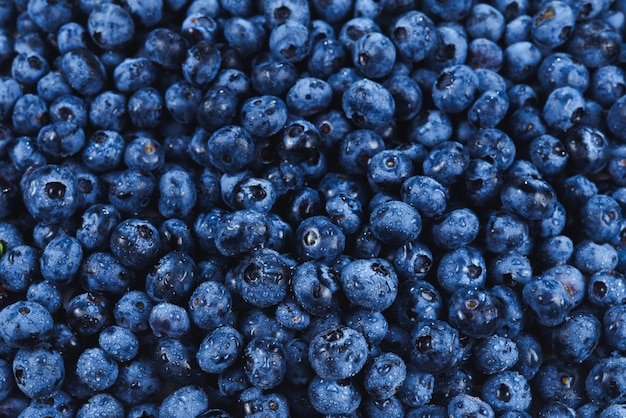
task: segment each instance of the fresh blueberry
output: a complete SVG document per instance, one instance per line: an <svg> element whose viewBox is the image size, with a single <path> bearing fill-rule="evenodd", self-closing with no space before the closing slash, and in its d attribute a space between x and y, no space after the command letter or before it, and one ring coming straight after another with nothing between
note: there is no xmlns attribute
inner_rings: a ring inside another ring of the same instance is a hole
<svg viewBox="0 0 626 418"><path fill-rule="evenodd" d="M49 396L61 388L65 377L64 360L60 353L52 348L49 344L41 344L31 348L23 348L18 351L13 359L12 369L17 388L28 397L33 398L40 398Z"/></svg>
<svg viewBox="0 0 626 418"><path fill-rule="evenodd" d="M325 379L319 376L315 376L310 383L308 390L308 396L311 403L317 412L324 414L349 414L354 412L359 406L363 398L355 386L349 379L333 380Z"/></svg>
<svg viewBox="0 0 626 418"><path fill-rule="evenodd" d="M368 79L364 79L353 82L343 94L342 99L342 107L347 117L356 125L361 128L371 129L375 130L380 129L390 123L395 112L395 102L390 91L380 84Z"/></svg>

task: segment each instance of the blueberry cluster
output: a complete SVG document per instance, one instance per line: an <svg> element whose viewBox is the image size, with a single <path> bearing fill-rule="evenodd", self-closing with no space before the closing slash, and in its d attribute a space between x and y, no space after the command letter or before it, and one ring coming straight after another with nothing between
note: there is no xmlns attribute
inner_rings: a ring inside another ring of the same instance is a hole
<svg viewBox="0 0 626 418"><path fill-rule="evenodd" d="M626 47L626 0L0 0L0 417L150 418L421 417L626 417Z"/></svg>

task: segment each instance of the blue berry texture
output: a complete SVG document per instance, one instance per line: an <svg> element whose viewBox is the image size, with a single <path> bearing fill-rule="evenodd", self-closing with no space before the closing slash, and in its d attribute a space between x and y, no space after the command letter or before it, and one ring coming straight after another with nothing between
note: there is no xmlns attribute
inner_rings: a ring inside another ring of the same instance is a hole
<svg viewBox="0 0 626 418"><path fill-rule="evenodd" d="M35 417L285 417L296 416L438 417L622 417L626 401L626 221L626 94L625 59L626 9L622 1L594 0L263 0L0 0L0 416Z"/></svg>

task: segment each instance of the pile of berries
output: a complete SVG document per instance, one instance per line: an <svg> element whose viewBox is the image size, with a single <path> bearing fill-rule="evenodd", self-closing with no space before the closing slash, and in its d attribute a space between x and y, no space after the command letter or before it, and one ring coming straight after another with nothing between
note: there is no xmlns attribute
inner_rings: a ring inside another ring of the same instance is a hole
<svg viewBox="0 0 626 418"><path fill-rule="evenodd" d="M352 417L604 417L626 417L626 75L626 0L0 0L0 416L27 418Z"/></svg>

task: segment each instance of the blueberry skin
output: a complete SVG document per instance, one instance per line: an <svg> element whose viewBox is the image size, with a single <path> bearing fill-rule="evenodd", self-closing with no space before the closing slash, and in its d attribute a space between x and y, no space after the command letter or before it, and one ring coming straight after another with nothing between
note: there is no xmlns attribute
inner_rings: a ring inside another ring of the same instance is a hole
<svg viewBox="0 0 626 418"><path fill-rule="evenodd" d="M152 174L138 169L128 169L123 171L111 173L107 178L109 184L108 193L108 200L119 211L126 214L138 214L144 211L148 207L153 193L156 188L156 180Z"/></svg>
<svg viewBox="0 0 626 418"><path fill-rule="evenodd" d="M396 49L390 39L381 33L377 32L371 32L359 38L355 43L352 50L352 56L353 62L357 70L366 77L372 79L378 79L386 76L391 72L396 59Z"/></svg>
<svg viewBox="0 0 626 418"><path fill-rule="evenodd" d="M135 32L135 27L133 19L127 11L120 6L110 3L103 3L91 10L87 22L87 29L93 42L103 49L111 50L120 48L133 39Z"/></svg>
<svg viewBox="0 0 626 418"><path fill-rule="evenodd" d="M433 391L436 383L435 378L432 374L420 371L413 366L409 365L407 368L406 377L400 388L397 395L402 404L410 408L418 408L426 404L430 404L431 399L433 395ZM420 416L418 413L416 416ZM408 416L413 416L409 414Z"/></svg>
<svg viewBox="0 0 626 418"><path fill-rule="evenodd" d="M27 245L18 245L9 249L4 253L0 259L0 284L6 289L11 292L23 292L35 281L39 273L39 269L38 262L39 254L35 248Z"/></svg>
<svg viewBox="0 0 626 418"><path fill-rule="evenodd" d="M106 353L101 348L92 348L84 351L80 356L76 364L76 372L79 378L92 389L100 391L109 388L114 384L118 374L118 366L116 361L108 357Z"/></svg>
<svg viewBox="0 0 626 418"><path fill-rule="evenodd" d="M113 359L119 362L126 362L132 360L138 354L139 348L139 341L137 337L133 332L126 328L119 326L112 325L104 329L103 330L98 337L98 344L105 353Z"/></svg>
<svg viewBox="0 0 626 418"><path fill-rule="evenodd" d="M38 303L45 307L51 314L57 313L62 306L63 298L60 290L52 284L46 281L42 281L40 282L32 283L26 291L26 300Z"/></svg>
<svg viewBox="0 0 626 418"><path fill-rule="evenodd" d="M121 135L114 131L99 130L93 133L90 138L86 141L81 153L81 160L86 167L93 171L98 172L110 171L118 167L121 162L125 144Z"/></svg>
<svg viewBox="0 0 626 418"><path fill-rule="evenodd" d="M265 246L272 232L268 215L250 210L246 209L224 215L217 223L215 242L218 251L225 256L234 256L241 255L250 251L255 248Z"/></svg>
<svg viewBox="0 0 626 418"><path fill-rule="evenodd" d="M363 335L359 332L351 328L344 326L338 326L323 331L313 337L309 345L308 355L311 366L318 376L323 379L336 380L348 378L357 374L363 367L367 359L367 343Z"/></svg>
<svg viewBox="0 0 626 418"><path fill-rule="evenodd" d="M75 277L80 268L83 256L83 251L80 243L77 239L70 236L58 236L50 241L46 246L40 259L40 270L43 277L52 283L61 286L69 284Z"/></svg>
<svg viewBox="0 0 626 418"><path fill-rule="evenodd" d="M402 184L401 191L402 200L420 211L421 214L429 218L443 214L447 206L449 195L448 189L438 181L429 176L414 176L409 178Z"/></svg>
<svg viewBox="0 0 626 418"><path fill-rule="evenodd" d="M575 14L571 7L566 2L558 1L551 1L544 5L533 17L533 24L531 27L531 34L534 40L540 45L551 48L559 46L565 43L572 34L573 34L576 20Z"/></svg>
<svg viewBox="0 0 626 418"><path fill-rule="evenodd" d="M65 23L66 23L72 19L72 7L70 3L66 1L51 3L44 0L28 0L27 10L29 17L35 22L38 27L47 32L54 33Z"/></svg>
<svg viewBox="0 0 626 418"><path fill-rule="evenodd" d="M156 89L152 87L142 87L136 91L129 97L127 105L128 111L128 115L133 126L142 129L154 128L158 126L162 117L164 100L160 92Z"/></svg>
<svg viewBox="0 0 626 418"><path fill-rule="evenodd" d="M531 312L540 324L548 326L554 326L562 323L573 306L570 297L562 283L552 278L546 278L539 276L525 285L522 294L523 299L526 306Z"/></svg>
<svg viewBox="0 0 626 418"><path fill-rule="evenodd" d="M569 156L564 145L561 140L551 135L546 134L538 137L532 140L529 147L530 159L537 167L541 174L547 177L554 176L564 171L568 162Z"/></svg>
<svg viewBox="0 0 626 418"><path fill-rule="evenodd" d="M156 346L152 351L152 361L161 379L172 382L178 385L186 385L202 379L202 373L195 361L195 354L197 347L189 343L183 342L178 339L162 338L155 340Z"/></svg>
<svg viewBox="0 0 626 418"><path fill-rule="evenodd" d="M482 373L490 375L502 372L512 367L518 361L518 349L514 342L508 338L495 335L481 340L473 347L473 354L474 364Z"/></svg>
<svg viewBox="0 0 626 418"><path fill-rule="evenodd" d="M245 258L238 267L235 281L236 289L240 296L248 303L259 308L266 308L278 304L285 298L288 288L288 284L291 274L290 267L286 258L274 250L268 249L259 249L251 252L249 256Z"/></svg>
<svg viewBox="0 0 626 418"><path fill-rule="evenodd" d="M196 202L196 188L190 175L186 171L174 169L166 172L159 181L159 189L160 193L158 203L159 212L164 216L168 218L184 218L191 212Z"/></svg>
<svg viewBox="0 0 626 418"><path fill-rule="evenodd" d="M228 326L221 326L208 334L201 343L196 354L196 358L199 366L204 372L215 374L221 373L227 370L239 357L243 351L243 336L235 329Z"/></svg>
<svg viewBox="0 0 626 418"><path fill-rule="evenodd" d="M78 410L76 416L78 418L87 418L95 416L108 416L114 418L122 418L124 415L124 408L121 402L117 398L105 393L100 393L89 398Z"/></svg>
<svg viewBox="0 0 626 418"><path fill-rule="evenodd" d="M17 98L14 103L11 121L15 132L26 135L35 135L41 128L47 124L49 117L47 104L38 96L31 94L24 94Z"/></svg>
<svg viewBox="0 0 626 418"><path fill-rule="evenodd" d="M162 401L159 410L159 415L179 418L201 414L207 410L209 401L205 391L197 386L185 386L172 393Z"/></svg>
<svg viewBox="0 0 626 418"><path fill-rule="evenodd" d="M60 62L59 70L67 82L75 91L90 95L100 92L104 86L106 81L106 74L104 66L97 56L87 49L82 47L73 49L62 55Z"/></svg>
<svg viewBox="0 0 626 418"><path fill-rule="evenodd" d="M614 304L622 304L626 299L626 280L622 274L614 270L602 270L592 275L587 286L587 296L591 303L597 306L608 307Z"/></svg>
<svg viewBox="0 0 626 418"><path fill-rule="evenodd" d="M331 86L325 81L321 79L313 77L303 77L296 81L286 94L286 104L289 111L301 116L310 116L328 109L332 101L333 93Z"/></svg>
<svg viewBox="0 0 626 418"><path fill-rule="evenodd" d="M525 40L510 44L504 51L504 75L513 81L519 83L530 79L536 72L542 58L542 55L538 47L532 43Z"/></svg>
<svg viewBox="0 0 626 418"><path fill-rule="evenodd" d="M113 205L107 204L94 204L85 209L81 217L82 219L80 226L76 232L76 238L84 248L91 251L98 250L103 250L107 248L111 231L121 220L121 215Z"/></svg>
<svg viewBox="0 0 626 418"><path fill-rule="evenodd" d="M487 270L485 260L480 250L474 247L468 246L455 249L444 254L441 259L437 268L437 280L442 289L449 293L453 293L462 288L473 287L481 287L485 284Z"/></svg>
<svg viewBox="0 0 626 418"><path fill-rule="evenodd" d="M341 228L345 234L351 234L357 231L361 225L363 214L363 212L359 201L352 197L344 194L340 194L327 200L325 209L330 219L336 223Z"/></svg>
<svg viewBox="0 0 626 418"><path fill-rule="evenodd" d="M394 353L384 353L374 358L364 371L364 387L366 392L374 399L380 401L391 397L398 392L407 375L407 369L405 364L401 357Z"/></svg>
<svg viewBox="0 0 626 418"><path fill-rule="evenodd" d="M0 321L3 325L0 331L0 336L8 346L14 348L31 347L47 338L52 330L53 322L50 312L44 307L38 303L30 301L21 301L4 307L0 313Z"/></svg>
<svg viewBox="0 0 626 418"><path fill-rule="evenodd" d="M114 91L109 90L101 93L93 99L90 105L89 114L89 122L97 129L120 131L124 131L128 123L127 101L126 96Z"/></svg>
<svg viewBox="0 0 626 418"><path fill-rule="evenodd" d="M499 313L500 309L498 300L491 292L474 287L459 288L449 299L448 306L449 322L462 333L471 337L478 338L484 338L493 334L498 326Z"/></svg>
<svg viewBox="0 0 626 418"><path fill-rule="evenodd" d="M423 169L424 175L432 178L444 186L450 186L460 180L470 161L468 149L460 143L455 141L448 141L435 146L427 155L423 163Z"/></svg>
<svg viewBox="0 0 626 418"><path fill-rule="evenodd" d="M418 322L412 330L410 334L410 357L413 364L420 372L432 373L444 371L455 365L460 349L459 334L457 330L444 321L427 319Z"/></svg>
<svg viewBox="0 0 626 418"><path fill-rule="evenodd" d="M187 50L187 40L180 34L172 30L165 28L156 28L149 32L148 36L146 37L144 45L146 53L146 57L154 63L171 70L177 69L183 61Z"/></svg>
<svg viewBox="0 0 626 418"><path fill-rule="evenodd" d="M109 324L111 318L110 311L110 302L104 295L93 292L81 293L73 297L68 303L66 307L66 317L67 323L74 332L80 336L86 336L98 334L101 330Z"/></svg>
<svg viewBox="0 0 626 418"><path fill-rule="evenodd" d="M570 86L564 86L556 89L551 92L546 100L542 114L547 124L552 128L559 131L565 131L573 127L581 118L585 109L585 102L581 92Z"/></svg>
<svg viewBox="0 0 626 418"><path fill-rule="evenodd" d="M602 331L602 327L600 321L593 314L580 311L571 313L562 324L552 329L551 338L553 349L561 353L561 358L565 361L573 363L580 363L589 357L598 345Z"/></svg>
<svg viewBox="0 0 626 418"><path fill-rule="evenodd" d="M490 251L499 254L506 254L519 249L529 240L529 227L527 223L519 217L513 214L505 212L496 212L490 215L484 226L486 248Z"/></svg>
<svg viewBox="0 0 626 418"><path fill-rule="evenodd" d="M307 65L309 72L313 77L317 77L322 79L326 79L330 76L335 73L343 66L345 58L345 50L339 41L333 38L326 38L318 41L314 42L311 52L308 58Z"/></svg>
<svg viewBox="0 0 626 418"><path fill-rule="evenodd" d="M270 59L265 61L260 62L253 66L250 76L250 80L253 88L258 94L263 95L282 96L294 85L298 78L298 73L296 67L288 61L274 59ZM322 74L315 74L315 71L311 71L313 76L319 77Z"/></svg>
<svg viewBox="0 0 626 418"><path fill-rule="evenodd" d="M565 46L566 51L576 58L588 68L597 68L608 65L614 62L620 54L621 50L620 35L607 23L600 20L589 20L578 24L573 34Z"/></svg>
<svg viewBox="0 0 626 418"><path fill-rule="evenodd" d="M149 359L143 357L121 365L118 375L118 379L113 387L113 393L117 399L130 405L139 404L146 401L160 390L162 383L157 374L155 368Z"/></svg>
<svg viewBox="0 0 626 418"><path fill-rule="evenodd" d="M422 228L422 221L419 212L413 207L407 203L397 200L391 200L380 205L371 212L370 219L370 223L372 232L377 239L382 242L391 245L399 245L417 240L420 235Z"/></svg>
<svg viewBox="0 0 626 418"><path fill-rule="evenodd" d="M622 219L620 205L611 197L603 194L599 194L590 198L582 207L580 211L580 215L583 231L588 238L599 243L609 242L616 238L621 229Z"/></svg>
<svg viewBox="0 0 626 418"><path fill-rule="evenodd" d="M484 400L498 413L504 413L510 411L524 411L529 408L532 400L532 394L527 381L521 374L513 371L505 371L489 377L483 386L481 393Z"/></svg>
<svg viewBox="0 0 626 418"><path fill-rule="evenodd" d="M311 403L317 412L323 414L352 414L359 406L363 397L351 381L325 379L319 376L315 376L312 380L308 388L308 397Z"/></svg>
<svg viewBox="0 0 626 418"><path fill-rule="evenodd" d="M251 19L247 19L237 14L236 16L228 20L224 26L224 36L229 44L243 55L250 55L260 52L263 48L267 38L264 28Z"/></svg>
<svg viewBox="0 0 626 418"><path fill-rule="evenodd" d="M11 64L11 76L21 84L27 87L35 86L42 77L50 71L50 66L44 57L36 53L32 52L28 53L24 52L17 55L13 60Z"/></svg>
<svg viewBox="0 0 626 418"><path fill-rule="evenodd" d="M292 278L292 287L295 298L305 311L313 315L324 316L337 309L339 305L340 295L340 280L337 273L326 264L314 261L307 261L297 266L294 270Z"/></svg>
<svg viewBox="0 0 626 418"><path fill-rule="evenodd" d="M207 147L209 151L209 160L214 167L221 171L231 174L235 173L243 169L252 162L255 156L255 149L253 140L247 131L236 125L229 125L216 130L210 137L207 143Z"/></svg>
<svg viewBox="0 0 626 418"><path fill-rule="evenodd" d="M124 327L135 333L145 331L149 328L149 316L153 306L153 302L145 292L136 290L132 290L122 296L115 305L113 312L117 325Z"/></svg>
<svg viewBox="0 0 626 418"><path fill-rule="evenodd" d="M131 218L123 221L115 227L111 235L110 244L111 251L118 259L123 266L130 268L143 269L151 265L155 260L161 250L160 237L157 229L149 222Z"/></svg>
<svg viewBox="0 0 626 418"><path fill-rule="evenodd" d="M41 404L28 405L29 406L22 410L18 416L18 418L28 418L40 416L61 417L61 414L53 407L49 405Z"/></svg>
<svg viewBox="0 0 626 418"><path fill-rule="evenodd" d="M312 45L309 31L307 26L292 20L289 20L284 23L274 27L271 31L269 37L269 50L275 57L295 63L303 60L309 55Z"/></svg>
<svg viewBox="0 0 626 418"><path fill-rule="evenodd" d="M606 166L610 159L610 148L609 143L605 135L601 130L591 126L585 125L578 125L567 131L563 139L563 143L569 156L569 161L579 174L592 174L600 171Z"/></svg>
<svg viewBox="0 0 626 418"><path fill-rule="evenodd" d="M375 258L367 260L355 260L342 269L340 277L342 287L345 295L352 304L374 311L381 312L391 306L397 295L398 289L398 279L392 265L384 259Z"/></svg>
<svg viewBox="0 0 626 418"><path fill-rule="evenodd" d="M405 280L414 279L422 279L427 276L433 266L434 261L432 252L426 245L417 241L415 242L407 243L397 249L393 262L394 269L399 277Z"/></svg>
<svg viewBox="0 0 626 418"><path fill-rule="evenodd" d="M122 92L127 93L136 91L144 87L150 86L157 78L156 70L151 61L144 57L130 57L124 59L120 64L116 66L113 72L113 79L116 89Z"/></svg>
<svg viewBox="0 0 626 418"><path fill-rule="evenodd" d="M518 349L519 357L518 361L514 367L515 371L519 372L522 376L528 380L532 379L539 369L542 363L543 357L542 347L536 337L529 334L521 334L514 339L514 340Z"/></svg>
<svg viewBox="0 0 626 418"><path fill-rule="evenodd" d="M352 52L357 41L363 36L369 33L376 32L381 32L381 29L375 21L366 17L356 17L345 22L341 27L339 34L339 40L346 50L348 52Z"/></svg>
<svg viewBox="0 0 626 418"><path fill-rule="evenodd" d="M547 218L553 213L558 202L556 194L548 182L543 180L526 176L516 176L503 187L501 193L501 199L504 207L511 212L525 220L539 220Z"/></svg>
<svg viewBox="0 0 626 418"><path fill-rule="evenodd" d="M123 294L133 284L135 276L131 270L121 265L117 259L111 254L107 252L94 252L87 256L81 264L78 277L81 285L85 290L93 292L104 292L116 294Z"/></svg>
<svg viewBox="0 0 626 418"><path fill-rule="evenodd" d="M158 337L177 338L181 338L189 332L190 328L190 322L188 314L186 310L180 306L167 302L162 302L155 305L150 312L149 320L149 324L154 335Z"/></svg>
<svg viewBox="0 0 626 418"><path fill-rule="evenodd" d="M199 106L202 99L203 91L199 88L183 80L181 80L170 85L165 92L164 97L165 106L172 117L179 123L188 124L196 119L196 113L199 112Z"/></svg>
<svg viewBox="0 0 626 418"><path fill-rule="evenodd" d="M626 141L626 136L623 132L624 125L623 120L623 116L626 111L626 105L625 107L626 99L620 97L612 104L606 117L607 125L612 134L613 134L622 142Z"/></svg>
<svg viewBox="0 0 626 418"><path fill-rule="evenodd" d="M132 407L128 410L127 415L128 418L140 418L143 416L154 416L154 417L158 416L159 410L159 406L153 403L146 403L138 405Z"/></svg>
<svg viewBox="0 0 626 418"><path fill-rule="evenodd" d="M156 302L179 302L186 299L191 293L195 285L197 278L197 271L196 264L190 256L181 252L175 251L167 254L160 258L153 266L146 277L145 288L146 293Z"/></svg>
<svg viewBox="0 0 626 418"><path fill-rule="evenodd" d="M572 264L584 274L592 275L602 270L614 270L618 262L618 256L617 252L613 246L607 243L603 244L599 244L591 241L586 240L576 244L574 248Z"/></svg>
<svg viewBox="0 0 626 418"><path fill-rule="evenodd" d="M287 108L284 102L278 97L269 95L255 97L251 98L244 102L240 110L241 120L241 126L252 135L259 137L268 137L278 133L285 124L287 120Z"/></svg>
<svg viewBox="0 0 626 418"><path fill-rule="evenodd" d="M619 356L599 360L590 371L585 381L585 386L587 394L592 401L603 404L623 403L624 398L626 395L626 383L624 380L624 371L626 367L626 361L624 357Z"/></svg>
<svg viewBox="0 0 626 418"><path fill-rule="evenodd" d="M330 219L324 216L313 216L305 220L300 224L295 232L296 252L300 258L306 261L320 261L325 263L329 263L333 261L343 252L345 245L345 236L339 227L332 223Z"/></svg>
<svg viewBox="0 0 626 418"><path fill-rule="evenodd" d="M478 84L478 79L471 67L464 65L453 65L442 70L439 75L433 87L432 96L433 101L438 108L443 111L449 113L458 113L464 110L470 106L474 99L474 95Z"/></svg>
<svg viewBox="0 0 626 418"><path fill-rule="evenodd" d="M14 379L19 390L30 398L37 398L48 397L61 388L65 377L64 360L60 353L47 344L42 344L32 348L22 348L15 355L12 366Z"/></svg>
<svg viewBox="0 0 626 418"><path fill-rule="evenodd" d="M392 95L385 87L378 83L368 79L361 79L351 84L344 92L342 98L342 108L345 114L357 127L362 128L376 130L381 129L387 125L392 121L395 110L395 102Z"/></svg>
<svg viewBox="0 0 626 418"><path fill-rule="evenodd" d="M480 96L476 100L472 106L468 109L468 120L472 126L483 129L486 128L492 128L498 125L504 118L507 112L509 105L509 101L508 97L504 92L497 90L487 90Z"/></svg>
<svg viewBox="0 0 626 418"><path fill-rule="evenodd" d="M438 247L446 249L456 249L470 244L477 236L479 229L479 220L477 215L469 209L465 208L451 211L442 217L434 220L431 232L433 241Z"/></svg>
<svg viewBox="0 0 626 418"><path fill-rule="evenodd" d="M273 338L261 337L255 337L248 343L243 352L244 370L249 380L255 387L266 390L274 387L280 384L284 378L286 367L284 349L281 343L277 340Z"/></svg>
<svg viewBox="0 0 626 418"><path fill-rule="evenodd" d="M495 417L492 407L486 402L480 398L466 394L459 394L450 400L448 407L448 418L460 418L469 415L479 417L484 417L491 418Z"/></svg>

